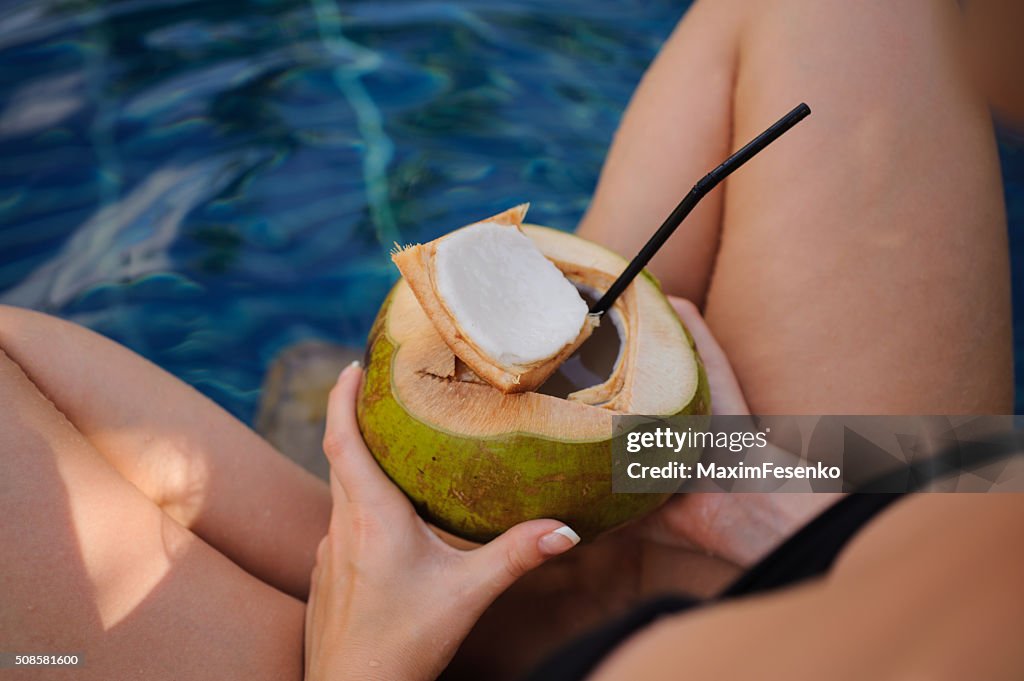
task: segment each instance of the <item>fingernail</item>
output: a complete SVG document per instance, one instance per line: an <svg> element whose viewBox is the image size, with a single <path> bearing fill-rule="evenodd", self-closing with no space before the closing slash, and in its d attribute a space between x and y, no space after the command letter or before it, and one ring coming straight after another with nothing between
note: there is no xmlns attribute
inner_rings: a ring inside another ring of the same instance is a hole
<svg viewBox="0 0 1024 681"><path fill-rule="evenodd" d="M350 372L361 367L361 362L358 360L353 360L350 364L346 365L338 375L336 383L340 383Z"/></svg>
<svg viewBox="0 0 1024 681"><path fill-rule="evenodd" d="M579 535L568 526L563 526L542 536L538 541L538 546L542 553L553 556L563 553L579 543L581 539Z"/></svg>

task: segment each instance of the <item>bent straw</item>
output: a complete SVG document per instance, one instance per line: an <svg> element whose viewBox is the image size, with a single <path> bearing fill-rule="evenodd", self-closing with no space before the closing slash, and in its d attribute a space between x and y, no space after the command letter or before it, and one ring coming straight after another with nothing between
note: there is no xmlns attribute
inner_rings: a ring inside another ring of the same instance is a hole
<svg viewBox="0 0 1024 681"><path fill-rule="evenodd" d="M801 103L766 130L733 154L725 161L698 181L607 291L590 309L590 314L601 315L608 311L617 299L663 245L702 198L728 176L812 112L806 103Z"/></svg>

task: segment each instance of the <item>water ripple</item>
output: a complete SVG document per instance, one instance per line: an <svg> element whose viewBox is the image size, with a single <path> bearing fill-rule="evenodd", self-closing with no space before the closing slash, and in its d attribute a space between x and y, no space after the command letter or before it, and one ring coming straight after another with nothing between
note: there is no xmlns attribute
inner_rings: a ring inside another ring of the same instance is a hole
<svg viewBox="0 0 1024 681"><path fill-rule="evenodd" d="M228 183L232 176L227 170L237 159L228 157L208 159L187 164L171 163L151 173L142 183L116 202L105 206L90 219L78 227L72 237L60 251L29 275L23 282L0 294L0 302L46 310L59 309L90 287L113 282L130 282L145 275L171 269L168 249L178 236L185 215Z"/></svg>

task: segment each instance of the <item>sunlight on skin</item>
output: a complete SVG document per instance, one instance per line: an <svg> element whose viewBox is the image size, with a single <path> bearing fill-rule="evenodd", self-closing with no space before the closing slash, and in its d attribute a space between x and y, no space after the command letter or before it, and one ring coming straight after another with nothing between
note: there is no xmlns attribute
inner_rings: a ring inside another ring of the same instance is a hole
<svg viewBox="0 0 1024 681"><path fill-rule="evenodd" d="M191 536L164 514L156 512L127 517L106 499L97 498L104 495L106 487L77 484L65 484L69 516L76 537L81 561L86 574L94 589L96 608L104 630L109 631L136 609L169 573L176 558L188 551L192 543L200 540ZM74 457L59 457L55 461L61 480L82 480L82 461ZM147 537L146 542L124 541L124 537ZM97 513L98 508L110 509L103 513ZM110 560L115 554L118 560Z"/></svg>
<svg viewBox="0 0 1024 681"><path fill-rule="evenodd" d="M185 528L193 528L206 505L205 491L209 490L211 474L208 462L190 441L187 435L175 434L158 438L138 427L134 428L108 429L100 432L93 431L88 435L102 452L105 444L124 443L117 449L124 450L124 444L143 442L147 445L141 449L134 458L114 460L115 467L129 480L152 482L141 491L161 509ZM134 470L120 470L125 466L131 466Z"/></svg>

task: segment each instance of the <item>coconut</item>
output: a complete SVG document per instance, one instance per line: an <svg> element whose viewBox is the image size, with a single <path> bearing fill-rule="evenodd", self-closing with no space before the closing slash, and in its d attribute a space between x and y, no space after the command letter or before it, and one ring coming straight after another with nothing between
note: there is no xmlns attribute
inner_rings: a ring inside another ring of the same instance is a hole
<svg viewBox="0 0 1024 681"><path fill-rule="evenodd" d="M587 314L588 302L608 287L627 264L623 258L580 237L540 226L522 224L527 207L520 206L425 244L401 249L393 257L403 276L389 293L370 332L364 384L356 411L363 438L382 468L429 522L466 539L486 541L523 520L551 516L567 523L586 539L655 509L668 495L611 493L613 418L616 414L672 415L709 413L710 399L704 368L691 339L653 277L645 272L623 294L601 322Z"/></svg>

